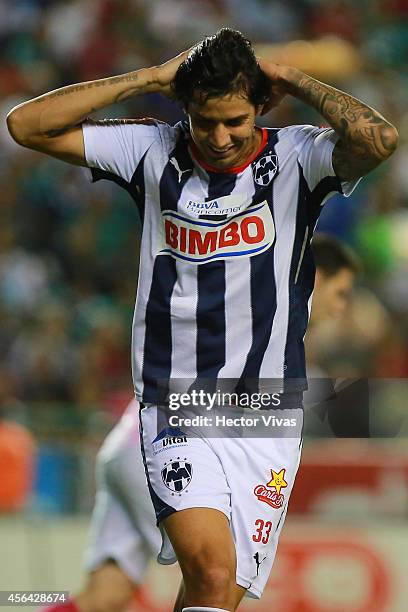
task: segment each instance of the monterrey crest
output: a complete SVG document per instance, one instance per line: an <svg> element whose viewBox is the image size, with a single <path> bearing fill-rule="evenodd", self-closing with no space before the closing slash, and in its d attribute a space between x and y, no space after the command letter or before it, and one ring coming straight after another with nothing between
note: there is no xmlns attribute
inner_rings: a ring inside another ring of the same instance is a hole
<svg viewBox="0 0 408 612"><path fill-rule="evenodd" d="M171 490L174 493L180 494L190 483L192 478L192 464L185 459L181 460L177 457L177 461L170 460L163 468L161 472L163 482L167 488Z"/></svg>
<svg viewBox="0 0 408 612"><path fill-rule="evenodd" d="M262 157L252 167L254 179L256 183L262 186L267 186L272 180L278 170L278 160L277 155L270 154Z"/></svg>

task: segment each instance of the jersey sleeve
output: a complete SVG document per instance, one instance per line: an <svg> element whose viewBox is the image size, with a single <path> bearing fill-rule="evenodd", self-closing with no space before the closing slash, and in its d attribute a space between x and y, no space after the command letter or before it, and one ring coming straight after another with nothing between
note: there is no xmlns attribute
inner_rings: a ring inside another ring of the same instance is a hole
<svg viewBox="0 0 408 612"><path fill-rule="evenodd" d="M291 130L298 161L309 189L312 194L318 194L321 199L321 206L335 191L347 197L351 195L361 178L353 181L341 181L337 176L333 168L332 157L334 147L338 140L338 135L330 128L319 128L312 126L307 125L303 126L292 126Z"/></svg>
<svg viewBox="0 0 408 612"><path fill-rule="evenodd" d="M152 119L135 120L121 119L99 121L87 120L82 124L86 162L91 169L97 169L130 183L139 163L150 146L161 139L161 123Z"/></svg>

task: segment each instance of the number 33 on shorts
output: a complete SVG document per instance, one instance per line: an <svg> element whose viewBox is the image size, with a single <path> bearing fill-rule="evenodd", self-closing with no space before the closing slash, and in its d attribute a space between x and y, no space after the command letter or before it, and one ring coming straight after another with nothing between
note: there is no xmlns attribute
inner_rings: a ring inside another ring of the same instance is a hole
<svg viewBox="0 0 408 612"><path fill-rule="evenodd" d="M255 521L255 525L256 531L252 536L252 540L257 543L261 542L263 545L268 543L272 527L272 521L265 521L259 518Z"/></svg>

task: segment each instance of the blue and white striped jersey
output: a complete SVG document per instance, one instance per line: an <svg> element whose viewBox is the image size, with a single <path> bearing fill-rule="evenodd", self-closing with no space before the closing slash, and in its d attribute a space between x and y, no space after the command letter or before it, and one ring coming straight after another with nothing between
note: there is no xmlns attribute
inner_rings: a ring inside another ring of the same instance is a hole
<svg viewBox="0 0 408 612"><path fill-rule="evenodd" d="M157 381L173 381L177 388L177 379L233 379L243 384L246 380L259 381L258 391L280 391L283 381L291 380L293 390L305 388L304 338L314 280L314 265L309 244L323 203L333 191L349 195L356 183L340 183L332 168L332 151L337 138L332 130L306 126L295 126L279 129L263 129L262 144L256 155L243 166L220 172L199 161L185 122L172 126L153 120L107 120L100 122L87 121L83 126L86 158L94 179L107 178L115 181L130 192L138 205L143 222L140 271L133 327L132 367L137 400L145 402L157 402Z"/></svg>

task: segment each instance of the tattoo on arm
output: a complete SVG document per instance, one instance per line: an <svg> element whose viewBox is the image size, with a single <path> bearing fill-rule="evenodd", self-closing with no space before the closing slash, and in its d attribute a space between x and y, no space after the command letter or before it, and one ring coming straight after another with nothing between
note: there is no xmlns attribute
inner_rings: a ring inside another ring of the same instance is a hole
<svg viewBox="0 0 408 612"><path fill-rule="evenodd" d="M69 95L73 93L79 92L91 89L115 85L125 83L137 82L139 78L136 73L129 73L124 75L82 83L64 87L53 92L40 97L34 100L35 103L42 103L46 97L48 100ZM119 99L124 93L118 95ZM143 93L143 88L141 88L141 93ZM126 96L131 95L126 92Z"/></svg>
<svg viewBox="0 0 408 612"><path fill-rule="evenodd" d="M306 75L302 75L296 91L295 95L318 110L340 137L340 141L336 144L333 154L333 166L337 175L341 178L349 180L359 177L367 173L392 154L397 145L397 134L395 128L390 124L377 112L354 97L318 81Z"/></svg>
<svg viewBox="0 0 408 612"><path fill-rule="evenodd" d="M141 94L147 92L150 82L141 82L137 72L132 72L123 75L67 86L33 100L34 104L39 104L77 93L99 88L107 88L123 84L132 84L132 86L116 94L108 103L109 104L118 102L126 99L137 93ZM82 123L82 121L78 121L55 129L48 130L45 134L47 138L52 138L64 134ZM85 112L84 116L87 116L97 111L97 107L90 106L89 110Z"/></svg>

